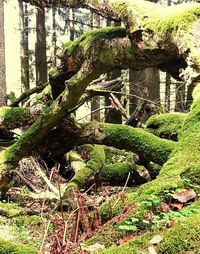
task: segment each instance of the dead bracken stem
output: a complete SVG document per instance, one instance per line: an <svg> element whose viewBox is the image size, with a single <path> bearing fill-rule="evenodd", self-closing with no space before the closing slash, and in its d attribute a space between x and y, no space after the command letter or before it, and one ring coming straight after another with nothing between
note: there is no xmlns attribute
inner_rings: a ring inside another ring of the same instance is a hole
<svg viewBox="0 0 200 254"><path fill-rule="evenodd" d="M130 178L130 171L129 173L126 180L125 184L121 192L122 193L124 193L125 189L127 186L128 182ZM115 203L114 203L113 208L113 210L121 198L121 196L119 196Z"/></svg>
<svg viewBox="0 0 200 254"><path fill-rule="evenodd" d="M45 232L43 237L41 246L40 247L39 254L42 254L43 253L44 243L46 239L49 228L51 221L49 220L46 227Z"/></svg>

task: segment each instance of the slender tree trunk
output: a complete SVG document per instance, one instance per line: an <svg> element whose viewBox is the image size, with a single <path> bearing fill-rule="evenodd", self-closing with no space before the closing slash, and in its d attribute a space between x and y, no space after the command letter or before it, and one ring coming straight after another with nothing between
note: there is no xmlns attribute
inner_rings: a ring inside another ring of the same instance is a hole
<svg viewBox="0 0 200 254"><path fill-rule="evenodd" d="M46 49L46 37L45 18L45 9L42 7L37 7L36 14L36 37L37 37L35 53L36 71L36 84L38 84L40 82L44 83L47 82L47 68Z"/></svg>
<svg viewBox="0 0 200 254"><path fill-rule="evenodd" d="M2 106L6 105L6 80L5 63L5 46L4 29L4 1L2 0L0 0L0 106Z"/></svg>
<svg viewBox="0 0 200 254"><path fill-rule="evenodd" d="M165 110L169 112L170 110L170 98L171 82L171 78L170 74L166 73L165 88Z"/></svg>
<svg viewBox="0 0 200 254"><path fill-rule="evenodd" d="M28 19L27 4L23 5L23 1L22 0L18 0L19 8L20 27L21 36L20 39L20 52L21 70L21 91L23 92L29 89L30 88L29 83L29 58L28 39Z"/></svg>
<svg viewBox="0 0 200 254"><path fill-rule="evenodd" d="M189 110L193 100L192 94L194 87L193 83L192 85L191 83L187 88L186 104L186 110Z"/></svg>
<svg viewBox="0 0 200 254"><path fill-rule="evenodd" d="M105 112L105 122L110 123L117 123L121 124L122 122L122 116L121 112L120 112L115 109L106 109ZM108 80L112 80L117 78L121 76L121 70L115 70L107 74L107 76ZM109 97L106 97L105 100L105 106L110 106L111 103ZM117 88L113 91L121 92L121 85L120 87L115 87ZM119 26L122 25L118 22L114 22L113 26ZM107 21L107 26L111 26L112 25L110 21L108 19ZM121 96L120 95L116 96L120 101Z"/></svg>
<svg viewBox="0 0 200 254"><path fill-rule="evenodd" d="M91 120L101 121L100 120L100 109L99 111L100 107L100 97L98 96L94 96L96 97L92 98L91 103ZM91 26L93 29L93 26L98 27L100 27L100 16L97 14L91 12Z"/></svg>
<svg viewBox="0 0 200 254"><path fill-rule="evenodd" d="M185 110L185 84L183 83L179 84L181 83L177 83L176 86L176 95L175 110L177 112L184 112Z"/></svg>
<svg viewBox="0 0 200 254"><path fill-rule="evenodd" d="M154 111L156 106L160 104L160 77L159 72L157 67L152 67L154 68L148 68L144 70L140 71L136 71L131 69L129 69L129 93L134 97L130 97L129 104L129 111L131 116L131 120L130 125L135 126L140 122L141 123L145 123L149 117Z"/></svg>
<svg viewBox="0 0 200 254"><path fill-rule="evenodd" d="M56 57L57 51L57 42L56 27L56 22L55 18L56 14L56 9L54 6L52 9L52 29L53 31L52 36L53 52L53 66L56 66L57 60L57 55Z"/></svg>
<svg viewBox="0 0 200 254"><path fill-rule="evenodd" d="M75 37L75 26L74 22L75 18L75 13L74 9L70 9L70 20L71 18L70 27L70 41L74 41Z"/></svg>

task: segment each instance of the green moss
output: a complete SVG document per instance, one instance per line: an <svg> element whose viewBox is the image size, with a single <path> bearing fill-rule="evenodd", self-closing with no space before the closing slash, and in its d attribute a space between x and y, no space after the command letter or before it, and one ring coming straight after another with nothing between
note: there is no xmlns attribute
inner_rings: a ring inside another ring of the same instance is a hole
<svg viewBox="0 0 200 254"><path fill-rule="evenodd" d="M112 4L114 9L120 13L122 17L126 20L128 19L129 25L131 30L133 31L133 28L137 28L137 26L141 25L141 21L143 26L152 30L156 32L161 32L166 33L179 30L187 30L195 20L199 17L200 13L200 8L198 4L183 4L169 8L165 8L161 6L139 0L133 1L125 1L127 2L116 1Z"/></svg>
<svg viewBox="0 0 200 254"><path fill-rule="evenodd" d="M180 219L178 223L172 228L163 234L163 238L164 240L159 244L158 249L158 253L163 254L167 253L170 254L184 254L188 252L189 253L198 253L199 249L200 233L200 213L199 210L196 214L191 214L191 216ZM200 208L198 204L198 206L198 211Z"/></svg>
<svg viewBox="0 0 200 254"><path fill-rule="evenodd" d="M174 6L172 7L167 9L163 8L161 12L157 13L148 19L146 26L154 31L156 31L166 33L168 33L179 30L186 31L190 28L193 23L193 22L197 20L200 14L200 6L197 4L189 4L191 5L185 4L180 4L182 5Z"/></svg>
<svg viewBox="0 0 200 254"><path fill-rule="evenodd" d="M145 178L141 177L140 174L141 170L142 171L146 169L142 166L139 166L134 163L124 163L126 162L120 163L121 162L117 163L111 164L106 164L100 171L98 175L96 177L102 181L108 182L112 185L116 185L123 186L126 182L129 175L128 187L130 185L143 183L146 181Z"/></svg>
<svg viewBox="0 0 200 254"><path fill-rule="evenodd" d="M82 188L86 186L89 179L93 176L98 173L105 163L105 154L104 147L99 145L90 146L87 147L92 150L91 151L87 162L84 167L81 168L70 181L67 185L63 196L64 196L65 199L68 199L72 192L71 189L74 188Z"/></svg>
<svg viewBox="0 0 200 254"><path fill-rule="evenodd" d="M180 218L174 220L172 228L167 229L162 227L160 229L149 231L148 230L144 232L139 234L133 235L131 240L126 243L119 246L112 247L102 251L98 251L97 253L106 254L112 254L117 253L121 254L144 253L149 253L148 248L151 244L150 245L150 241L153 237L157 235L162 235L163 239L155 248L158 254L180 254L191 253L198 253L199 248L200 232L200 203L198 200L197 202L188 207L181 210L182 214ZM97 239L97 243L101 238ZM132 216L137 216L137 213Z"/></svg>
<svg viewBox="0 0 200 254"><path fill-rule="evenodd" d="M11 218L9 217L14 217L18 216L22 214L22 210L17 204L13 203L4 203L0 202L0 209L4 212L2 213L6 215L4 216Z"/></svg>
<svg viewBox="0 0 200 254"><path fill-rule="evenodd" d="M91 45L94 41L97 41L102 38L107 39L112 39L116 37L121 37L119 38L126 36L126 30L123 28L119 27L113 28L108 27L106 28L92 30L86 33L85 33L76 40L73 42L69 42L65 44L64 49L65 54L70 55L72 55L77 52L77 50L83 49L86 51Z"/></svg>
<svg viewBox="0 0 200 254"><path fill-rule="evenodd" d="M105 136L104 140L104 144L112 146L116 144L117 147L133 151L139 155L141 155L148 160L162 165L165 161L166 162L169 155L175 146L175 142L170 141L168 140L164 140L151 134L147 132L142 129L137 128L133 128L129 126L125 126L116 124L105 124L104 127Z"/></svg>
<svg viewBox="0 0 200 254"><path fill-rule="evenodd" d="M1 240L0 238L0 254L34 254L38 253L33 247L27 246L26 245L13 243L9 241Z"/></svg>
<svg viewBox="0 0 200 254"><path fill-rule="evenodd" d="M150 117L146 123L145 129L153 134L157 136L162 137L168 138L176 136L177 137L180 131L183 124L184 120L187 115L182 113L165 113L167 114L154 115Z"/></svg>
<svg viewBox="0 0 200 254"><path fill-rule="evenodd" d="M92 244L99 243L104 244L106 247L111 245L118 239L123 235L118 231L115 230L114 226L110 225L100 234L97 233L94 237L93 237L85 242L84 245L87 246L94 245Z"/></svg>
<svg viewBox="0 0 200 254"><path fill-rule="evenodd" d="M26 227L31 228L34 226L38 226L43 224L45 219L40 216L34 215L30 216L22 215L17 217L12 221L18 226L22 226L22 225Z"/></svg>
<svg viewBox="0 0 200 254"><path fill-rule="evenodd" d="M59 72L58 68L55 67L50 69L48 74L49 74L50 77L54 78L58 76L59 76L60 73Z"/></svg>
<svg viewBox="0 0 200 254"><path fill-rule="evenodd" d="M39 100L40 101L44 102L50 100L52 97L52 90L51 85L49 85L45 87L42 91L43 92L38 93L35 97L35 98L38 104Z"/></svg>
<svg viewBox="0 0 200 254"><path fill-rule="evenodd" d="M23 121L24 118L26 118L30 117L30 113L29 110L23 108L17 107L1 107L0 110L0 118L2 118L5 123L12 125L12 123L14 123L16 127L16 122L20 122Z"/></svg>
<svg viewBox="0 0 200 254"><path fill-rule="evenodd" d="M200 95L199 97L200 89L200 84L194 89L194 99L193 104L191 110L185 120L179 136L179 141L177 146L170 156L170 159L161 170L161 174L176 175L186 174L186 172L190 172L194 176L197 174L198 177L200 169L199 157L199 153L200 127L200 113L199 115L200 109Z"/></svg>
<svg viewBox="0 0 200 254"><path fill-rule="evenodd" d="M107 179L111 178L118 179L123 182L124 178L126 181L128 173L133 171L137 170L137 165L133 163L116 163L112 164L108 164L104 167L102 169L100 173L100 178L101 176Z"/></svg>

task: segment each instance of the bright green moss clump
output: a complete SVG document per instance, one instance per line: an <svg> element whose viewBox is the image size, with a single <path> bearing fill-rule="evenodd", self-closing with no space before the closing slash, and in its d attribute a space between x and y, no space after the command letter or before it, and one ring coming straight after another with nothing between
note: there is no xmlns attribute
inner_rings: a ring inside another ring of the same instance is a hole
<svg viewBox="0 0 200 254"><path fill-rule="evenodd" d="M82 167L79 171L75 173L75 175L70 181L67 185L66 188L64 195L64 197L68 198L68 194L69 190L71 193L71 189L76 188L81 188L86 186L91 177L98 173L105 163L105 154L104 147L99 145L96 145L92 146L88 146L91 151L87 162L84 167Z"/></svg>
<svg viewBox="0 0 200 254"><path fill-rule="evenodd" d="M54 77L54 78L58 76L59 76L60 73L59 72L58 68L55 67L50 69L48 74L49 74L50 77Z"/></svg>
<svg viewBox="0 0 200 254"><path fill-rule="evenodd" d="M11 218L9 217L15 217L20 215L21 213L22 215L22 209L14 203L6 203L0 202L0 208L4 216Z"/></svg>
<svg viewBox="0 0 200 254"><path fill-rule="evenodd" d="M121 38L126 36L126 31L124 28L118 27L114 28L109 27L105 28L92 30L88 32L85 33L76 40L74 42L70 42L66 43L64 47L64 51L67 55L71 55L75 53L76 53L77 50L87 50L91 45L94 41L99 40L102 38L107 39L112 39L116 37L117 37Z"/></svg>
<svg viewBox="0 0 200 254"><path fill-rule="evenodd" d="M29 110L23 108L17 107L15 108L14 106L13 108L9 107L1 107L0 110L0 118L2 118L5 123L12 125L12 123L14 123L16 127L16 122L20 122L23 121L24 118L27 119L30 117L30 113Z"/></svg>
<svg viewBox="0 0 200 254"><path fill-rule="evenodd" d="M160 137L169 138L176 138L177 140L177 137L181 129L184 120L187 115L183 113L165 113L167 114L154 115L150 117L146 123L146 125L145 129L155 135Z"/></svg>
<svg viewBox="0 0 200 254"><path fill-rule="evenodd" d="M148 160L156 163L161 165L166 162L169 155L175 146L175 142L170 141L162 139L153 135L153 134L149 133L142 129L137 128L133 128L129 126L124 125L112 124L106 124L103 126L104 128L105 137L103 142L107 145L115 146L119 148L130 150L142 156Z"/></svg>
<svg viewBox="0 0 200 254"><path fill-rule="evenodd" d="M11 243L13 242L2 240L0 238L0 254L37 254L38 252L33 248L32 247L21 244Z"/></svg>

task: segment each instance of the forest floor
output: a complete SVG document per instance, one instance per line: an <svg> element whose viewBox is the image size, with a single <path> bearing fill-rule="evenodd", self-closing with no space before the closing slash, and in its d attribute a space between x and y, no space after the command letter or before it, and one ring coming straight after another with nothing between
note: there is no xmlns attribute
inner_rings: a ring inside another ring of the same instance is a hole
<svg viewBox="0 0 200 254"><path fill-rule="evenodd" d="M14 178L15 186L10 189L8 193L8 201L0 201L0 239L11 241L12 243L29 245L35 249L39 253L61 253L70 253L75 248L79 254L79 245L88 238L88 230L90 230L87 225L83 226L84 223L79 216L85 217L89 217L89 212L95 208L96 220L97 225L93 226L101 228L102 224L98 210L99 206L111 196L116 194L123 195L124 190L129 188L110 186L105 183L100 186L92 185L87 191L79 193L79 201L84 202L87 209L79 213L77 208L68 212L62 210L58 211L57 207L59 203L59 193L55 193L57 189L59 191L65 183L67 181L59 175L57 171L59 166L55 166L50 171L45 164L39 163L37 159L30 157L22 160ZM81 253L89 253L95 250L96 247L99 250L105 246L95 246ZM112 219L112 207L109 218ZM78 206L78 202L76 198L74 201ZM90 233L92 237L92 230Z"/></svg>

